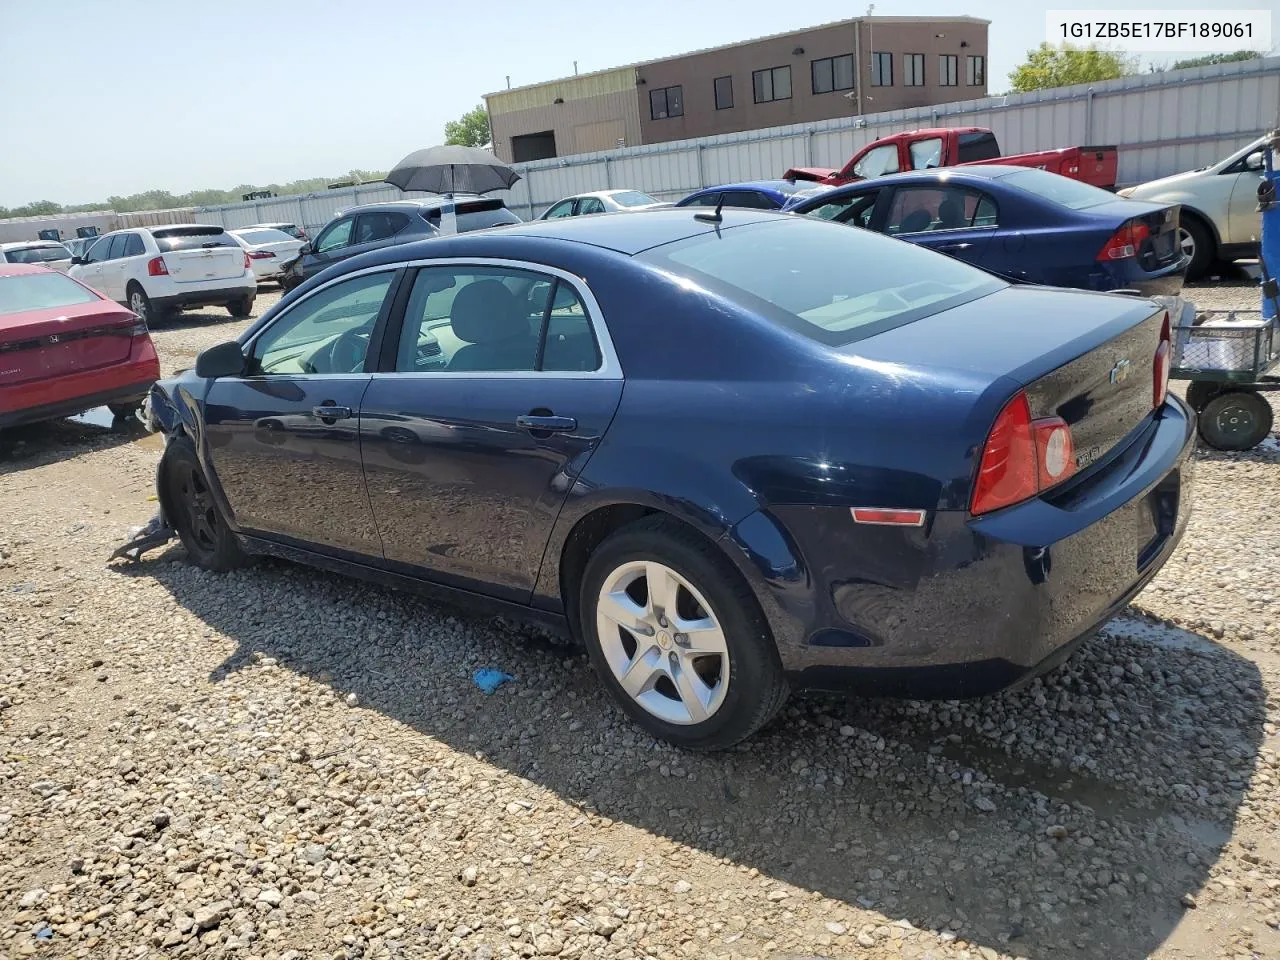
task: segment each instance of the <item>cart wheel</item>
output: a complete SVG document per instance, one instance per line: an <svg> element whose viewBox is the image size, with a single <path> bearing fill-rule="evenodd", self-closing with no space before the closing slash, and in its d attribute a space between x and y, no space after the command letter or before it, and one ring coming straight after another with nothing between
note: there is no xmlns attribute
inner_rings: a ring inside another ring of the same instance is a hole
<svg viewBox="0 0 1280 960"><path fill-rule="evenodd" d="M1237 390L1218 394L1208 401L1199 417L1199 434L1206 444L1216 449L1238 451L1251 449L1267 436L1272 426L1273 412L1265 397L1256 391Z"/></svg>
<svg viewBox="0 0 1280 960"><path fill-rule="evenodd" d="M1209 401L1221 391L1221 385L1212 381L1191 381L1187 386L1185 397L1187 404L1198 414L1202 412Z"/></svg>

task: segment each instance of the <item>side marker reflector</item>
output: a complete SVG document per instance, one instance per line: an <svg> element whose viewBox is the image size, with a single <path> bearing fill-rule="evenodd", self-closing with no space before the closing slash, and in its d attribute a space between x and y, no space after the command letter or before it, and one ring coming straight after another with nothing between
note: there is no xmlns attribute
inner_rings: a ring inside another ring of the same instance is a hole
<svg viewBox="0 0 1280 960"><path fill-rule="evenodd" d="M915 510L855 507L851 511L854 521L861 524L877 525L910 526L918 527L923 526L926 514L925 510Z"/></svg>

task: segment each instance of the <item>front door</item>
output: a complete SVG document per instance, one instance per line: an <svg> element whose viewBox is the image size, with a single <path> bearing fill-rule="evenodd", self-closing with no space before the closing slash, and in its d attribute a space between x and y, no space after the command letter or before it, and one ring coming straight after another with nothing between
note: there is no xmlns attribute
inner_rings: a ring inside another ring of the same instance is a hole
<svg viewBox="0 0 1280 960"><path fill-rule="evenodd" d="M208 460L238 526L246 533L293 542L324 551L381 558L381 543L369 507L361 465L359 426L361 403L372 376L364 371L377 322L396 273L389 270L349 277L323 287L285 311L248 344L249 359L245 376L214 381L204 410Z"/></svg>
<svg viewBox="0 0 1280 960"><path fill-rule="evenodd" d="M419 270L409 297L392 372L376 374L364 399L360 426L368 492L388 562L414 574L517 602L528 602L537 579L543 551L564 499L609 425L622 394L621 374L601 328L599 337L585 303L590 300L569 277L552 276L547 269L454 264Z"/></svg>
<svg viewBox="0 0 1280 960"><path fill-rule="evenodd" d="M1245 168L1236 176L1231 192L1228 215L1228 235L1222 239L1227 243L1242 244L1261 241L1261 216L1258 210L1258 189L1265 178L1263 170L1248 169L1249 156L1239 163Z"/></svg>
<svg viewBox="0 0 1280 960"><path fill-rule="evenodd" d="M311 252L304 255L301 266L304 279L309 279L328 267L349 255L355 223L355 217L344 217L333 222L324 228L312 246Z"/></svg>

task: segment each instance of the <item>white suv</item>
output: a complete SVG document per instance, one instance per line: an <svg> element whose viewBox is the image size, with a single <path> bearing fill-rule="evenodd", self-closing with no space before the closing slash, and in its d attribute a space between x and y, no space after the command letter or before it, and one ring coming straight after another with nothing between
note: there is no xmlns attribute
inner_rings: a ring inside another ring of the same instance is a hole
<svg viewBox="0 0 1280 960"><path fill-rule="evenodd" d="M170 225L123 230L103 235L70 268L69 275L101 292L110 299L124 304L146 322L152 325L185 308L223 304L235 318L249 317L258 287L248 254L222 227L209 225Z"/></svg>

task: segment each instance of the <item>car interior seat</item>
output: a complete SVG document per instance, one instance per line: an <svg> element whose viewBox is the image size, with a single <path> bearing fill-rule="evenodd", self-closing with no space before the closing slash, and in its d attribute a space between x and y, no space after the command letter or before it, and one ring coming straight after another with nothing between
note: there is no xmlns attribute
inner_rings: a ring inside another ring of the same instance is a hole
<svg viewBox="0 0 1280 960"><path fill-rule="evenodd" d="M450 309L450 321L454 335L467 344L456 351L447 369L462 371L509 371L532 370L536 361L537 339L531 331L528 317L521 301L499 279L484 279L471 283L457 292Z"/></svg>
<svg viewBox="0 0 1280 960"><path fill-rule="evenodd" d="M964 213L964 205L961 199L954 197L948 197L940 203L938 210L938 217L939 223L937 229L956 229L969 225Z"/></svg>

